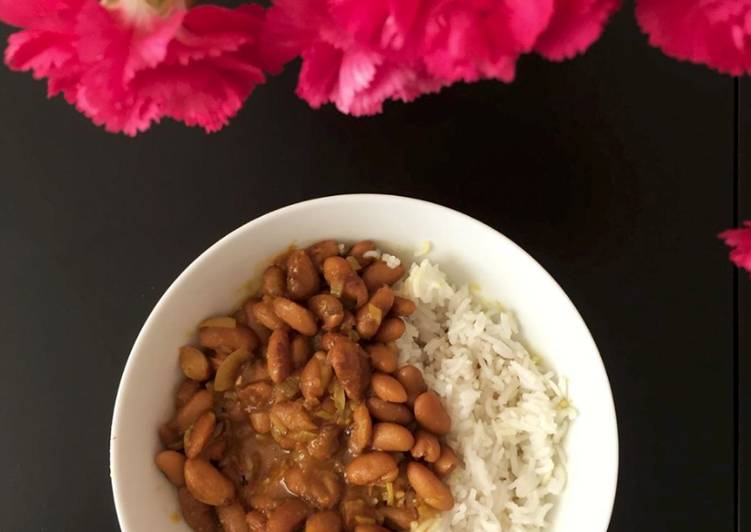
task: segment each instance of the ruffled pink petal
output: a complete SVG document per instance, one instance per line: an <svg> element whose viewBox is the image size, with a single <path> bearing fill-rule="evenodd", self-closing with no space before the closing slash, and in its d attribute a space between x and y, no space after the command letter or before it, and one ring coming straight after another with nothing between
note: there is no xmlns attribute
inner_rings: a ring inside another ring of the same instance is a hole
<svg viewBox="0 0 751 532"><path fill-rule="evenodd" d="M354 100L365 90L369 87L375 77L378 70L383 61L383 57L378 52L355 48L344 52L339 69L338 81L335 90L334 101L339 109L347 113L352 106Z"/></svg>
<svg viewBox="0 0 751 532"><path fill-rule="evenodd" d="M620 0L556 0L553 17L549 25L537 41L534 49L549 60L558 61L570 58L585 51L593 42L599 38L608 19L620 6Z"/></svg>
<svg viewBox="0 0 751 532"><path fill-rule="evenodd" d="M730 260L739 267L751 272L751 221L745 221L741 228L727 230L719 234L719 238L723 239L725 244L731 248L730 256Z"/></svg>
<svg viewBox="0 0 751 532"><path fill-rule="evenodd" d="M234 10L212 5L200 5L188 11L182 22L182 27L170 47L170 62L186 63L195 60L237 51L243 46L251 46L257 49L260 45L260 35L264 21L264 11L260 6L253 4L245 4ZM267 66L278 70L282 65L276 64ZM256 53L257 63L263 60L260 53Z"/></svg>
<svg viewBox="0 0 751 532"><path fill-rule="evenodd" d="M261 38L262 55L269 61L276 64L285 64L300 55L304 54L305 50L312 46L320 39L319 32L326 25L327 4L326 0L276 0L266 13L266 19Z"/></svg>
<svg viewBox="0 0 751 532"><path fill-rule="evenodd" d="M638 0L636 8L637 20L643 31L648 34L650 44L660 48L666 54L676 58L706 64L722 72L737 75L751 72L751 0L720 0L697 2L686 2L682 0Z"/></svg>
<svg viewBox="0 0 751 532"><path fill-rule="evenodd" d="M140 72L129 85L123 100L115 100L84 85L79 92L77 103L80 109L97 124L112 132L123 132L131 136L148 129L152 122L157 122L163 117L168 117L182 122L189 126L200 126L208 132L217 131L227 124L230 118L236 114L257 85L264 81L264 75L261 70L227 56L185 65L173 64Z"/></svg>
<svg viewBox="0 0 751 532"><path fill-rule="evenodd" d="M0 21L13 26L30 29L53 31L63 31L67 30L81 8L87 0L0 0Z"/></svg>
<svg viewBox="0 0 751 532"><path fill-rule="evenodd" d="M485 78L497 79L506 82L512 81L515 75L515 62L520 55L530 50L547 25L553 13L553 0L509 0L500 2L487 0L468 0L462 3L449 4L446 10L436 10L432 15L433 19L428 28L428 50L424 59L429 72L450 82L461 81L470 82Z"/></svg>
<svg viewBox="0 0 751 532"><path fill-rule="evenodd" d="M5 62L12 69L22 71L32 71L34 78L39 79L55 74L58 69L71 62L76 56L76 52L68 35L36 30L24 30L12 34L8 40L8 46L5 51Z"/></svg>
<svg viewBox="0 0 751 532"><path fill-rule="evenodd" d="M333 103L341 112L355 116L370 115L381 112L385 101L390 99L395 100L410 101L422 94L437 91L443 86L443 82L417 70L413 67L385 62L384 57L374 52L361 49L342 51L327 43L317 43L303 53L303 63L298 84L297 94L315 109L328 102Z"/></svg>
<svg viewBox="0 0 751 532"><path fill-rule="evenodd" d="M325 42L320 42L312 45L302 53L303 62L299 77L296 93L312 107L317 108L330 101L338 80L340 67L344 53Z"/></svg>
<svg viewBox="0 0 751 532"><path fill-rule="evenodd" d="M355 116L372 115L382 112L383 104L386 100L397 100L409 102L424 94L437 92L445 85L442 81L417 70L403 66L388 64L378 69L375 77L364 91L360 92L347 108L343 108L337 103L338 110Z"/></svg>
<svg viewBox="0 0 751 532"><path fill-rule="evenodd" d="M155 102L161 116L165 116L182 122L189 126L200 126L208 132L215 132L225 126L231 117L235 115L256 86L265 79L261 70L226 57L210 61L205 61L189 66L174 65L146 72L138 78L134 91L142 100Z"/></svg>
<svg viewBox="0 0 751 532"><path fill-rule="evenodd" d="M61 93L70 102L74 101L76 88L81 76L82 70L70 35L54 32L35 30L24 30L12 34L8 40L8 46L5 51L5 62L11 69L21 71L31 71L35 79L48 78L48 98Z"/></svg>
<svg viewBox="0 0 751 532"><path fill-rule="evenodd" d="M68 102L73 102L82 71L81 65L74 46L75 36L73 29L80 8L86 0L0 0L0 20L13 25L28 28L10 35L4 55L6 64L13 70L30 71L35 79L48 78L48 97L62 93Z"/></svg>

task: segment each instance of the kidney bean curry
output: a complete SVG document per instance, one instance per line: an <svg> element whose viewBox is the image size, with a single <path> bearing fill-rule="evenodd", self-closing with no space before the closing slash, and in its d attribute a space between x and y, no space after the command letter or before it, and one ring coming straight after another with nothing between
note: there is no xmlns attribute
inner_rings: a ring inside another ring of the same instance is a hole
<svg viewBox="0 0 751 532"><path fill-rule="evenodd" d="M334 240L324 240L304 249L290 249L264 271L260 291L231 316L207 319L198 326L198 346L183 346L179 352L179 364L186 378L176 391L174 418L158 430L165 449L154 458L157 466L176 487L184 521L197 532L313 532L409 530L411 524L452 508L455 499L443 479L458 465L457 455L441 438L451 430L451 420L439 397L427 388L419 369L409 365L399 367L395 341L406 331L403 318L415 312L415 303L394 294L391 286L402 278L405 268L379 259L373 241L359 241L348 250Z"/></svg>

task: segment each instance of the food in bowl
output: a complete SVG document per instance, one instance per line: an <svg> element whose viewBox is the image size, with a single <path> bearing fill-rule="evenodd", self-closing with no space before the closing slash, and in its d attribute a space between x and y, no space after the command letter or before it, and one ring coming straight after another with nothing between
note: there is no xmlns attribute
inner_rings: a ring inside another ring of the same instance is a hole
<svg viewBox="0 0 751 532"><path fill-rule="evenodd" d="M176 415L158 431L166 449L156 456L156 464L176 487L184 519L196 531L306 530L310 531L434 529L469 530L535 530L544 527L554 497L564 485L565 469L560 442L575 411L566 402L563 381L555 382L513 338L517 331L510 314L482 306L467 289L454 289L439 269L427 261L412 265L409 276L401 283L405 268L397 257L379 252L371 241L358 242L350 248L330 239L304 249L290 249L264 271L260 291L230 316L208 319L199 325L197 346L183 346L178 357L186 379L176 391Z"/></svg>

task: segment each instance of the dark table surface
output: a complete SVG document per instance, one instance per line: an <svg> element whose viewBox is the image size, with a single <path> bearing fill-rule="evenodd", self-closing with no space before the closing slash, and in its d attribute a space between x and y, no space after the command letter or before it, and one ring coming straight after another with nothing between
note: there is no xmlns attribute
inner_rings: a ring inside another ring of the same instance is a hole
<svg viewBox="0 0 751 532"><path fill-rule="evenodd" d="M748 321L749 279L733 270L716 235L742 215L751 216L748 137L751 115L740 113L751 86L663 56L637 30L629 7L616 16L602 39L586 56L559 65L525 57L514 85L488 82L454 87L409 105L391 104L383 115L368 119L352 119L327 108L315 113L293 95L296 67L260 88L229 128L212 136L168 122L133 140L103 133L59 99L46 101L44 84L0 68L0 294L3 382L0 386L0 532L117 530L108 474L108 443L112 409L120 375L137 332L158 298L183 268L219 237L258 215L307 198L350 192L383 192L423 198L459 209L493 226L523 246L551 272L579 308L601 350L613 390L619 423L621 470L610 531L731 531L736 527L738 400L749 397L738 384L750 382L748 366L739 355L750 340L739 319Z"/></svg>

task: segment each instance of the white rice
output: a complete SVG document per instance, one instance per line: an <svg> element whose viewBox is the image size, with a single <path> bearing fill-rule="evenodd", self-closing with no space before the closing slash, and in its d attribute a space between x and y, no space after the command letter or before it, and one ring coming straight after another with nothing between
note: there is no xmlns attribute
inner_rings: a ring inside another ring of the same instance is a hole
<svg viewBox="0 0 751 532"><path fill-rule="evenodd" d="M401 264L401 260L397 256L386 253L384 253L379 249L373 249L375 250L370 250L363 253L363 258L371 258L384 261L388 267L392 269L396 268Z"/></svg>
<svg viewBox="0 0 751 532"><path fill-rule="evenodd" d="M400 290L417 303L417 310L407 321L406 332L397 344L400 349L401 363L413 364L422 370L427 384L441 396L452 418L453 425L447 441L462 458L463 464L447 478L455 498L454 509L413 527L413 531L474 531L530 532L544 530L548 523L548 515L566 482L565 455L561 444L570 422L577 415L568 398L567 381L541 366L540 360L529 353L519 341L519 329L514 317L497 306L489 308L472 295L468 287L456 288L449 283L440 268L424 258L420 264L413 264Z"/></svg>
<svg viewBox="0 0 751 532"><path fill-rule="evenodd" d="M389 268L393 269L398 267L401 263L400 259L396 256L385 253L381 254L381 260L385 262Z"/></svg>

